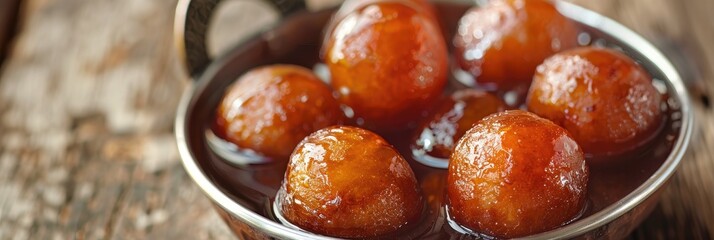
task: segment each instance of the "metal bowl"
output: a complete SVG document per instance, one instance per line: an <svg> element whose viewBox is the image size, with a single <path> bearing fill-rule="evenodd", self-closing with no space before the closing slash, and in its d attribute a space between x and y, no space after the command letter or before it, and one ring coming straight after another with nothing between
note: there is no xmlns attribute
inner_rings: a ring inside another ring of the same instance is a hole
<svg viewBox="0 0 714 240"><path fill-rule="evenodd" d="M263 216L229 195L227 189L216 182L216 168L222 167L208 163L212 151L206 142L204 125L209 121L224 89L244 72L254 67L277 62L302 63L316 62L315 54L307 54L305 59L285 58L300 51L314 51L319 48L323 28L330 18L335 9L308 12L303 1L277 0L267 1L283 15L282 21L272 29L256 36L216 59L210 59L206 52L205 38L209 19L220 0L180 0L176 11L175 28L175 41L180 56L185 63L188 71L194 81L186 90L180 103L175 121L175 133L183 165L190 176L213 202L218 212L237 235L247 239L332 239L326 237L294 229ZM680 114L676 136L665 161L634 190L607 207L582 219L554 230L526 237L530 239L608 238L624 238L649 214L656 204L664 187L677 168L687 148L692 134L693 116L689 99L684 83L671 63L653 45L631 30L610 19L570 3L557 1L556 5L562 14L578 23L592 33L591 38L596 38L618 47L635 59L666 86L671 101L678 107ZM470 6L449 4L435 1L436 9L441 12L442 24L448 37L453 36L453 28L462 14ZM242 173L250 175L249 170Z"/></svg>

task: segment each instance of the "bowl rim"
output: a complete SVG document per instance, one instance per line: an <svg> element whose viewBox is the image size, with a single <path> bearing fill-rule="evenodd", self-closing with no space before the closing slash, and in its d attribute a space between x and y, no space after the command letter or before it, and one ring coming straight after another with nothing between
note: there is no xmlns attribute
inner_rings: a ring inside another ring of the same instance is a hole
<svg viewBox="0 0 714 240"><path fill-rule="evenodd" d="M694 120L690 99L682 79L677 71L667 58L655 47L641 36L618 22L575 4L559 0L554 2L557 8L565 17L598 30L629 45L634 50L652 62L655 67L663 73L680 103L680 110L682 114L681 125L678 133L679 137L676 141L669 155L656 172L637 188L621 199L607 207L583 219L553 230L529 236L523 239L565 239L579 236L613 221L633 209L648 198L664 185L676 170L684 156L692 136ZM187 141L187 133L186 118L190 116L188 111L194 99L201 91L199 83L210 80L204 77L214 75L222 65L220 59L210 65L199 77L200 81L190 83L186 88L181 98L176 115L174 130L180 157L185 170L206 195L216 204L239 220L254 228L259 229L265 234L283 239L338 239L293 229L271 220L246 208L234 201L217 187L199 167Z"/></svg>

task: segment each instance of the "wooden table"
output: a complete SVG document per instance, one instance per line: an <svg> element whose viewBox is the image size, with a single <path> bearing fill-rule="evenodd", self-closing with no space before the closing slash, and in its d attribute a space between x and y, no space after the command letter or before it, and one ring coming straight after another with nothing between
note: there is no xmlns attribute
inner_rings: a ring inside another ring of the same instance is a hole
<svg viewBox="0 0 714 240"><path fill-rule="evenodd" d="M234 237L212 209L209 201L186 175L180 164L172 133L173 120L178 99L188 81L176 59L172 46L172 25L175 0L24 0L18 36L0 75L0 239L138 239L226 239ZM669 0L574 0L579 4L611 17L632 28L664 49L674 58L683 56L680 67L686 78L703 81L692 95L697 117L697 129L690 150L654 213L631 237L645 239L709 239L714 232L714 114L704 92L714 93L714 24L714 0L673 1ZM221 33L214 38L215 52L276 18L254 2L238 1L227 7L215 28Z"/></svg>

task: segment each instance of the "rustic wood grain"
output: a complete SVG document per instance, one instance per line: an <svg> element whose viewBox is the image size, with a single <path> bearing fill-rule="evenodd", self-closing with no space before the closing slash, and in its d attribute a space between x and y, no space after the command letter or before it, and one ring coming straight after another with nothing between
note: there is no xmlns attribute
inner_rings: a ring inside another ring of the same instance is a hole
<svg viewBox="0 0 714 240"><path fill-rule="evenodd" d="M175 58L172 46L172 29L174 0L29 0L24 2L23 26L0 79L0 239L204 239L232 237L208 201L186 175L180 165L171 129L178 99L187 82Z"/></svg>
<svg viewBox="0 0 714 240"><path fill-rule="evenodd" d="M0 239L229 239L234 237L213 210L208 200L191 181L180 165L171 129L178 99L188 80L183 74L173 52L171 34L175 0L24 0L21 30L0 74ZM687 79L702 82L693 90L697 122L696 134L682 166L672 180L655 212L631 237L638 239L710 239L714 233L714 115L702 96L714 92L714 48L709 46L714 40L714 21L710 13L714 6L714 0L671 1L667 0L573 0L579 4L613 18L632 28L664 49L674 59L683 59L679 65ZM240 1L224 13L225 17L215 25L214 53L268 24L275 21L275 16L255 2Z"/></svg>

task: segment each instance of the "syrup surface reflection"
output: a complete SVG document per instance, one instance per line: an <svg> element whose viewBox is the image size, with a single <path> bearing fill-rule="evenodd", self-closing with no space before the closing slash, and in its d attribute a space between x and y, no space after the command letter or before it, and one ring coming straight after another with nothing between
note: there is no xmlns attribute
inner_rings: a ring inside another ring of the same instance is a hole
<svg viewBox="0 0 714 240"><path fill-rule="evenodd" d="M631 159L624 165L591 167L588 200L591 205L584 214L584 218L616 202L639 186L657 170L671 152L674 142L677 141L681 117L678 101L664 94L663 101L666 106L664 112L664 127L651 143L635 153L624 157ZM215 151L210 151L208 159L200 159L206 167L206 175L210 176L217 186L239 204L276 222L280 222L273 210L273 203L284 176L287 158L265 164L237 166L229 163L225 155L221 156ZM427 204L424 216L416 227L393 233L392 238L403 239L438 239L461 238L464 233L450 225L446 215L444 198L446 177L446 170L428 167L414 160L411 153L412 132L403 132L382 136L402 154L414 172ZM318 61L319 43L298 50L289 58L274 60L283 63L291 63L306 66L312 66ZM602 34L591 29L579 34L578 40L581 45L600 45L612 48L618 47L601 39ZM522 94L496 92L495 94L506 101L512 107L517 108L521 106L525 90ZM451 11L460 16L466 9L462 6L457 6L450 10L442 5L440 11ZM655 79L665 79L662 73L651 69L646 69ZM451 87L457 89L464 88L464 84L455 84L454 76L451 76ZM654 81L655 85L664 86L668 93L672 91L670 87L660 81ZM456 31L455 27L442 29L448 35ZM210 124L206 123L202 128L206 131L210 131ZM205 138L203 143L209 146L209 139ZM452 15L444 15L441 19L447 19ZM448 27L456 24L446 23ZM636 60L642 56L633 56ZM225 148L221 145L212 147Z"/></svg>
<svg viewBox="0 0 714 240"><path fill-rule="evenodd" d="M481 119L493 113L504 111L506 108L506 104L496 96L487 92L473 89L462 89L441 100L432 111L432 115L425 118L420 127L416 129L414 137L415 139L412 146L412 154L417 160L429 166L440 168L445 168L448 164L448 159L461 136Z"/></svg>
<svg viewBox="0 0 714 240"><path fill-rule="evenodd" d="M671 101L667 113L667 126L655 140L652 144L635 155L627 157L632 159L625 164L612 167L591 167L588 200L591 207L582 215L585 217L602 209L617 201L639 186L653 174L665 160L677 138L680 114L675 101ZM228 161L217 154L213 153L209 163L213 167L208 169L217 184L235 200L250 209L276 222L280 222L273 210L273 202L283 179L286 165L284 161L258 165L251 165L239 167L228 163ZM420 233L397 233L391 236L400 236L404 239L441 239L453 237L457 237L463 233L448 223L446 214L444 210L445 205L444 196L446 185L446 170L429 167L417 162L411 156L411 138L396 133L388 136L384 136L386 140L395 146L408 162L415 174L427 204L424 217L416 227L409 229Z"/></svg>

